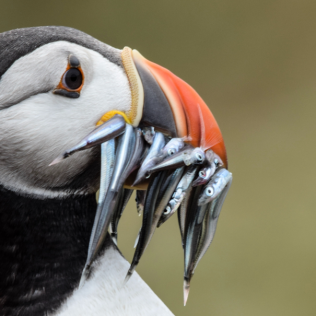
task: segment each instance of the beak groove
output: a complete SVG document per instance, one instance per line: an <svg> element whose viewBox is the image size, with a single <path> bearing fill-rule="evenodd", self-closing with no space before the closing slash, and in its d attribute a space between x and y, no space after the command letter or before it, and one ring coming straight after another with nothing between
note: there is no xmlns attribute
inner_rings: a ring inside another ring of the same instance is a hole
<svg viewBox="0 0 316 316"><path fill-rule="evenodd" d="M143 114L144 92L143 85L135 65L132 55L132 51L129 47L125 47L122 51L121 57L128 79L131 90L131 94L132 100L131 108L127 115L133 126L135 127L139 126Z"/></svg>

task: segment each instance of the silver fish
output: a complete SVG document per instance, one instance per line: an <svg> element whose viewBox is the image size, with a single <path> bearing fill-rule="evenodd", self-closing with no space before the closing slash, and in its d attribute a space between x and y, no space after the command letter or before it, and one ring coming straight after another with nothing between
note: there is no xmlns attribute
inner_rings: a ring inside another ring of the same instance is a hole
<svg viewBox="0 0 316 316"><path fill-rule="evenodd" d="M165 215L171 214L169 217L176 211L182 202L185 197L186 193L186 192L191 185L192 182L195 176L197 170L197 166L189 166L185 172L185 173L178 184L172 197L167 206L165 211Z"/></svg>
<svg viewBox="0 0 316 316"><path fill-rule="evenodd" d="M191 277L192 277L193 265L195 261L195 256L197 251L199 238L202 228L202 224L204 216L206 211L207 205L198 206L197 203L198 198L202 189L203 188L199 186L192 189L192 198L190 202L186 220L186 224L184 238L184 297L185 305L188 296Z"/></svg>
<svg viewBox="0 0 316 316"><path fill-rule="evenodd" d="M157 216L159 216L160 214L159 222L157 226L159 227L173 215L176 210L175 206L172 208L168 206L168 202L170 205L170 199L177 185L179 185L179 182L183 174L184 170L185 167L180 167L174 171L168 187L161 200L157 209Z"/></svg>
<svg viewBox="0 0 316 316"><path fill-rule="evenodd" d="M198 177L193 183L192 186L197 186L206 184L211 178L214 174L216 170L217 169L223 167L223 163L220 157L211 149L210 149L206 151L205 156L205 161L206 167L200 170Z"/></svg>
<svg viewBox="0 0 316 316"><path fill-rule="evenodd" d="M148 173L151 174L158 171L166 170L171 169L175 169L181 167L185 165L184 161L188 158L186 157L190 157L194 149L190 146L185 146L177 153L173 155L169 156L161 162L152 167L153 168L148 169Z"/></svg>
<svg viewBox="0 0 316 316"><path fill-rule="evenodd" d="M214 174L217 168L219 168L223 167L223 163L221 159L214 151L210 149L206 151L205 156L205 162L207 166L200 170L198 177L193 183L192 186L197 186L206 184L211 178Z"/></svg>
<svg viewBox="0 0 316 316"><path fill-rule="evenodd" d="M194 214L194 218L190 220L186 233L185 252L185 263L184 286L184 305L185 305L188 297L190 286L190 280L199 262L212 242L215 232L220 211L229 189L232 181L232 176L230 179L217 197L207 204L198 205L198 211Z"/></svg>
<svg viewBox="0 0 316 316"><path fill-rule="evenodd" d="M142 226L136 248L131 265L125 279L125 283L130 278L139 262L140 259L144 251L147 244L147 241L151 231L151 225L153 218L154 211L160 188L167 174L164 172L162 172L151 178L148 186L144 208Z"/></svg>
<svg viewBox="0 0 316 316"><path fill-rule="evenodd" d="M112 139L102 144L101 145L101 166L100 185L98 201L94 224L92 230L90 237L89 248L87 249L92 249L92 244L96 231L97 225L102 209L103 202L107 193L110 183L111 178L113 173L115 162L115 141L116 140ZM86 267L83 271L79 286L80 289L85 281L88 274Z"/></svg>
<svg viewBox="0 0 316 316"><path fill-rule="evenodd" d="M90 241L88 253L88 257L86 263L84 271L89 271L91 265L102 246L105 237L112 217L116 207L120 189L121 189L123 181L120 177L129 161L131 150L135 141L135 134L131 125L127 125L125 133L119 138L118 143L118 147L116 152L116 156L115 165L108 190L105 198L102 203L102 208L99 218L95 217L94 227L96 226L94 235L90 237Z"/></svg>
<svg viewBox="0 0 316 316"><path fill-rule="evenodd" d="M184 142L183 138L173 138L163 147L155 158L155 165L151 166L153 167L161 162L165 159L177 153L186 145ZM147 176L150 176L150 172L147 172Z"/></svg>
<svg viewBox="0 0 316 316"><path fill-rule="evenodd" d="M219 216L221 210L226 197L231 185L232 181L230 180L220 195L208 204L206 214L203 223L203 232L200 239L198 248L195 260L193 267L193 274L199 262L204 255L211 244L214 237Z"/></svg>
<svg viewBox="0 0 316 316"><path fill-rule="evenodd" d="M146 248L149 243L155 231L156 227L159 227L163 222L167 220L167 218L162 219L163 213L171 197L178 183L179 182L184 171L184 167L182 167L177 169L168 175L168 176L164 181L164 185L161 186L161 189L158 195L158 197L156 207L154 212L153 219L151 225L151 230L146 243Z"/></svg>
<svg viewBox="0 0 316 316"><path fill-rule="evenodd" d="M140 229L137 236L134 244L134 247L135 249L138 243L141 230L141 227Z"/></svg>
<svg viewBox="0 0 316 316"><path fill-rule="evenodd" d="M65 152L56 158L50 165L53 165L58 163L64 159L70 156L76 152L90 148L105 142L116 137L120 135L125 132L126 123L124 119L121 115L115 115L106 122L96 128L81 141L75 146Z"/></svg>
<svg viewBox="0 0 316 316"><path fill-rule="evenodd" d="M144 250L147 247L152 237L163 212L163 211L167 204L183 172L183 167L178 169L171 173L165 178L159 190L158 196L157 199L157 204L154 212L152 221L150 234L148 236L147 241L144 242ZM136 241L135 242L135 246L138 242L140 234L140 233L139 231L139 234Z"/></svg>
<svg viewBox="0 0 316 316"><path fill-rule="evenodd" d="M110 234L115 244L117 244L117 238L118 234L117 232L119 221L131 196L134 190L130 189L126 189L122 188L122 191L118 199L116 210L115 210L110 224L109 229Z"/></svg>
<svg viewBox="0 0 316 316"><path fill-rule="evenodd" d="M122 185L132 172L138 168L139 168L145 152L146 151L145 144L143 137L142 132L140 129L136 128L135 130L134 128L135 137L135 141L130 144L130 150L131 152L129 161L121 175L121 184L122 182Z"/></svg>
<svg viewBox="0 0 316 316"><path fill-rule="evenodd" d="M223 161L221 159L213 150L210 149L206 151L205 156L206 161L208 164L212 164L215 163L216 167L216 168L220 168L224 166Z"/></svg>
<svg viewBox="0 0 316 316"><path fill-rule="evenodd" d="M188 165L195 164L202 164L205 160L205 153L201 148L197 147L190 153L190 155L185 156L184 161L185 165L190 166Z"/></svg>
<svg viewBox="0 0 316 316"><path fill-rule="evenodd" d="M102 144L101 145L101 164L100 185L98 203L98 205L101 205L105 197L109 187L111 178L113 173L115 162L115 141L116 140L112 139Z"/></svg>
<svg viewBox="0 0 316 316"><path fill-rule="evenodd" d="M169 156L171 156L179 152L185 145L184 139L182 138L172 138L165 146L165 147L160 151L159 156L163 158L163 159Z"/></svg>
<svg viewBox="0 0 316 316"><path fill-rule="evenodd" d="M104 200L108 190L113 172L115 163L115 141L116 140L112 139L107 142L101 144L101 168L100 185L98 203L97 209L95 217L95 222L100 216L102 208L102 204ZM91 247L92 240L92 236L95 236L96 225L94 225L92 231L90 239L90 243L89 248Z"/></svg>
<svg viewBox="0 0 316 316"><path fill-rule="evenodd" d="M143 212L145 200L146 194L146 190L137 190L136 193L136 198L135 198L137 209L138 214L140 217Z"/></svg>
<svg viewBox="0 0 316 316"><path fill-rule="evenodd" d="M117 191L125 182L126 178L130 174L125 171L131 167L130 162L133 157L133 153L135 149L136 135L131 125L127 124L125 132L123 136L122 136L118 145L117 155L115 167L111 181L110 190L113 191ZM122 177L123 174L125 177Z"/></svg>
<svg viewBox="0 0 316 316"><path fill-rule="evenodd" d="M216 165L214 162L209 165L209 166L203 168L199 171L197 179L192 183L192 185L193 187L206 184L211 178L214 174L216 170Z"/></svg>
<svg viewBox="0 0 316 316"><path fill-rule="evenodd" d="M205 187L198 201L198 205L200 205L208 203L215 199L222 191L228 183L232 181L232 175L227 169L223 168L216 171L216 172L209 182Z"/></svg>
<svg viewBox="0 0 316 316"><path fill-rule="evenodd" d="M151 146L146 157L142 163L140 169L139 169L135 180L133 184L133 186L135 186L142 182L145 178L149 178L148 177L147 171L151 168L156 164L158 154L165 144L165 138L163 134L159 132L156 132Z"/></svg>
<svg viewBox="0 0 316 316"><path fill-rule="evenodd" d="M189 187L186 191L183 200L178 209L178 220L181 236L182 246L184 249L184 239L186 220L186 216L188 208L189 203L191 196L192 191L192 187Z"/></svg>
<svg viewBox="0 0 316 316"><path fill-rule="evenodd" d="M155 137L155 132L153 127L146 127L142 129L143 136L144 138L147 143L151 145L153 141L154 135Z"/></svg>

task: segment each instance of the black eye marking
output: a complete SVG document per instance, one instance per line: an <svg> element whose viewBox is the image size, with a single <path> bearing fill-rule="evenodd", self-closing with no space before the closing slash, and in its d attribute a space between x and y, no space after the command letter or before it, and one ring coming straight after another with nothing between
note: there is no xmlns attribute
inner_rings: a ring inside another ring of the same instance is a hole
<svg viewBox="0 0 316 316"><path fill-rule="evenodd" d="M75 55L71 54L69 56L69 63L70 67L72 67L76 68L80 67L80 63L78 58Z"/></svg>
<svg viewBox="0 0 316 316"><path fill-rule="evenodd" d="M68 66L65 72L62 77L60 82L56 89L52 93L72 98L78 98L80 95L84 80L84 76L81 68L79 59L71 53L68 58Z"/></svg>
<svg viewBox="0 0 316 316"><path fill-rule="evenodd" d="M62 89L56 89L52 92L55 94L71 98L78 98L80 97L80 93L76 92L73 92Z"/></svg>

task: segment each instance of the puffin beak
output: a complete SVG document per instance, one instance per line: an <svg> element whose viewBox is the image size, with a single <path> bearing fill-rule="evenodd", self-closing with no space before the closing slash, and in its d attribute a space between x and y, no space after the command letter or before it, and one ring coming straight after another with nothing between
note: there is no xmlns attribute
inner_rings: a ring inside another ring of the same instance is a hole
<svg viewBox="0 0 316 316"><path fill-rule="evenodd" d="M221 158L227 169L227 160L226 151L222 135L218 125L210 110L202 99L192 87L168 70L146 59L136 50L125 47L122 52L122 60L129 80L134 101L132 105L130 118L134 126L153 126L157 130L172 137L186 137L193 147L201 147L204 151L211 149Z"/></svg>

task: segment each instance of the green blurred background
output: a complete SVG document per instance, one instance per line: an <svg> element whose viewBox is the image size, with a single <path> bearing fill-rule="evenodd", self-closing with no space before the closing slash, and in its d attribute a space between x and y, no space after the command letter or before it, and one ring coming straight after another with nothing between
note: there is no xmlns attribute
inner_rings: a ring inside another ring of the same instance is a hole
<svg viewBox="0 0 316 316"><path fill-rule="evenodd" d="M234 176L233 184L223 208L213 244L199 265L192 281L191 291L187 306L183 308L182 297L183 257L176 215L158 230L140 263L138 272L150 286L176 315L252 316L269 315L316 315L316 257L315 166L316 150L314 146L316 103L316 2L312 0L301 1L215 0L184 1L176 0L145 1L95 0L86 1L0 0L0 32L21 27L45 25L63 25L75 27L117 48L128 46L138 49L145 57L166 67L192 85L209 105L221 128L226 142L230 169ZM119 247L128 260L132 259L134 242L141 222L137 215L135 205L131 203L120 224Z"/></svg>

